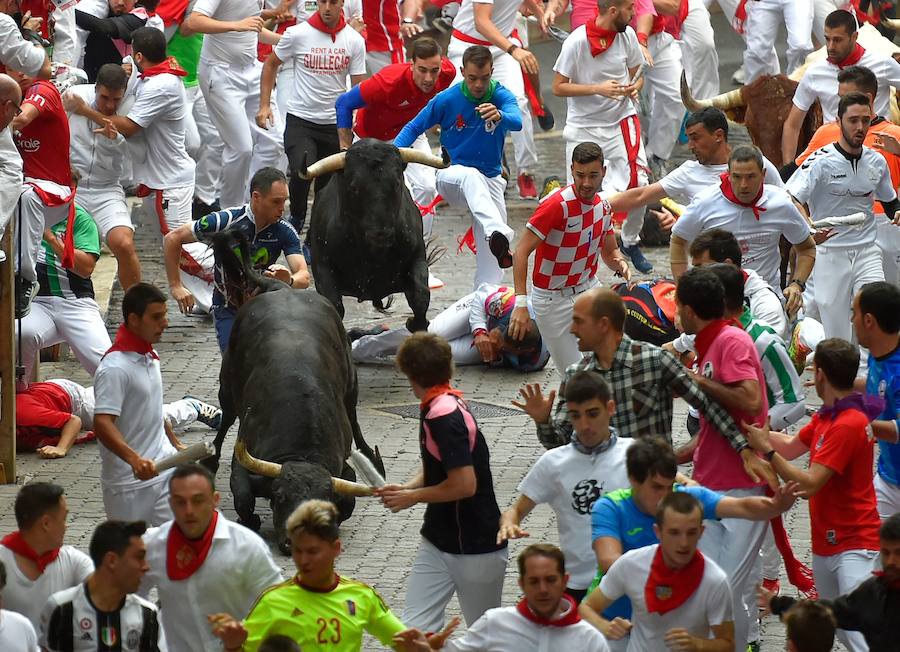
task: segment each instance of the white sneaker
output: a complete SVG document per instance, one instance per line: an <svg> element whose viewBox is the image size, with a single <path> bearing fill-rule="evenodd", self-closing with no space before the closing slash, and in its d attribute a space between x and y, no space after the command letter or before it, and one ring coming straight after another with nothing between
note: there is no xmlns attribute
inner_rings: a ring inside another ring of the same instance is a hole
<svg viewBox="0 0 900 652"><path fill-rule="evenodd" d="M429 290L436 290L442 288L445 284L442 280L435 276L429 271L428 278Z"/></svg>
<svg viewBox="0 0 900 652"><path fill-rule="evenodd" d="M732 83L736 85L744 85L746 82L746 72L742 64L735 72L732 77Z"/></svg>

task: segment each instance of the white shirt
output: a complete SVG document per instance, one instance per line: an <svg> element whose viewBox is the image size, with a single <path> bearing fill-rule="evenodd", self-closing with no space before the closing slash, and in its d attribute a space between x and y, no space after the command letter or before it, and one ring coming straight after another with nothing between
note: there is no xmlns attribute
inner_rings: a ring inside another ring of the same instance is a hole
<svg viewBox="0 0 900 652"><path fill-rule="evenodd" d="M185 125L187 110L185 89L179 77L166 73L138 80L135 86L135 102L127 117L143 128L142 141L146 149L144 161L134 160L134 179L152 189L159 190L188 186L194 184L195 164L185 150Z"/></svg>
<svg viewBox="0 0 900 652"><path fill-rule="evenodd" d="M253 31L242 32L230 31L222 33L204 35L200 62L241 66L256 65L258 35ZM258 16L261 12L263 4L258 0L197 0L193 7L192 11L220 21L240 21L251 16Z"/></svg>
<svg viewBox="0 0 900 652"><path fill-rule="evenodd" d="M157 587L161 609L161 616L168 643L174 652L190 651L221 652L221 641L213 635L206 616L213 613L229 613L239 620L244 619L263 590L283 580L281 571L274 562L268 546L256 533L227 519L220 513L217 520L211 548L204 562L196 572L185 580L171 581L166 570L168 536L174 521L150 529L142 536L147 548L147 561L149 569L142 582L142 594L147 594L152 586Z"/></svg>
<svg viewBox="0 0 900 652"><path fill-rule="evenodd" d="M74 114L69 114L71 167L80 174L79 186L87 188L108 188L119 185L123 173L127 148L125 138L119 133L114 140L95 132L99 125L88 118ZM81 97L91 107L96 110L96 96L94 83L72 86L66 93ZM126 115L125 100L116 114Z"/></svg>
<svg viewBox="0 0 900 652"><path fill-rule="evenodd" d="M298 0L289 7L291 15L293 15L299 24L308 20L312 14L316 12L318 7L316 0ZM343 13L346 20L349 21L354 18L362 19L362 0L345 0L343 8ZM266 5L267 8L274 9L280 5L280 0L267 0Z"/></svg>
<svg viewBox="0 0 900 652"><path fill-rule="evenodd" d="M718 183L698 193L672 229L672 234L682 238L690 243L702 232L716 227L729 231L737 238L743 254L742 268L755 270L771 287L780 287L780 257L779 242L782 233L792 245L803 242L811 235L808 224L794 205L789 194L783 189L765 184L758 206L765 209L757 220L751 208L740 206L726 199Z"/></svg>
<svg viewBox="0 0 900 652"><path fill-rule="evenodd" d="M858 212L864 212L867 218L862 225L855 227L838 227L834 228L835 235L821 246L849 248L869 247L875 244L877 233L872 201L891 201L897 197L885 158L880 154L864 145L859 159L852 159L840 149L838 143L832 143L812 153L789 180L786 188L797 200L808 205L813 221L833 216L843 216Z"/></svg>
<svg viewBox="0 0 900 652"><path fill-rule="evenodd" d="M488 4L492 5L491 21L503 36L509 36L516 27L517 13L521 3L517 0L462 0L460 7L456 16L453 20L453 28L473 38L487 41L486 37L476 30L474 16L474 4Z"/></svg>
<svg viewBox="0 0 900 652"><path fill-rule="evenodd" d="M283 62L294 61L293 91L287 101L286 110L290 114L316 124L331 125L336 123L335 103L338 97L348 90L348 75L365 75L365 39L348 25L335 35L334 42L330 35L315 28L307 22L287 28L273 52Z"/></svg>
<svg viewBox="0 0 900 652"><path fill-rule="evenodd" d="M42 608L52 594L79 584L94 570L93 563L87 555L72 546L64 545L55 561L47 566L43 574L33 581L24 575L15 560L15 553L0 544L0 561L5 565L7 573L7 584L0 594L4 608L21 614L29 620L37 631L40 626L40 617Z"/></svg>
<svg viewBox="0 0 900 652"><path fill-rule="evenodd" d="M665 633L674 628L684 628L695 638L712 638L711 626L733 621L731 592L726 574L716 563L707 557L705 561L703 577L699 586L692 596L678 608L664 614L648 613L644 593L653 559L659 543L627 552L615 562L601 580L599 588L608 599L616 599L626 594L632 603L632 628L627 652L667 652L669 648L664 641Z"/></svg>
<svg viewBox="0 0 900 652"><path fill-rule="evenodd" d="M457 652L608 652L609 648L604 636L595 628L582 620L576 623L562 627L538 625L521 615L515 606L489 609L458 638L448 640L442 649Z"/></svg>
<svg viewBox="0 0 900 652"><path fill-rule="evenodd" d="M0 609L0 648L5 652L40 652L38 645L36 632L34 627L29 620L20 614L4 609Z"/></svg>
<svg viewBox="0 0 900 652"><path fill-rule="evenodd" d="M174 454L175 450L165 434L163 420L162 386L159 360L133 352L116 351L105 354L96 371L94 388L96 405L94 414L109 414L117 417L115 424L129 446L141 457L156 460ZM101 473L101 483L103 487L117 487L144 485L143 481L135 479L131 466L100 443ZM152 483L167 480L167 475L163 474L147 482Z"/></svg>
<svg viewBox="0 0 900 652"><path fill-rule="evenodd" d="M704 165L695 160L687 160L658 181L668 197L681 204L686 205L690 203L697 194L711 186L720 184L720 175L728 171L728 164ZM784 187L783 181L776 167L767 159L763 157L765 177L764 183L778 187Z"/></svg>
<svg viewBox="0 0 900 652"><path fill-rule="evenodd" d="M88 388L67 379L50 379L46 381L57 385L63 388L69 396L71 403L71 413L81 419L82 423L82 430L93 430L94 400L93 387Z"/></svg>
<svg viewBox="0 0 900 652"><path fill-rule="evenodd" d="M793 97L793 104L801 110L808 111L817 99L821 104L824 123L836 121L839 101L837 76L840 70L837 66L824 59L810 65L801 79ZM878 80L878 90L874 103L875 115L887 117L890 113L890 97L893 91L892 86L900 87L900 65L891 58L879 53L867 50L863 55L857 65L865 67L872 71Z"/></svg>
<svg viewBox="0 0 900 652"><path fill-rule="evenodd" d="M609 49L596 57L592 57L585 29L583 25L573 31L564 42L553 69L574 83L588 85L614 80L625 86L630 80L629 69L640 65L644 59L634 31L630 26L622 33L618 33ZM629 116L636 115L635 103L629 99L619 100L597 95L566 97L567 105L566 126L581 128L614 127Z"/></svg>
<svg viewBox="0 0 900 652"><path fill-rule="evenodd" d="M23 39L20 31L12 17L4 13L0 13L0 64L26 74L33 77L37 75L43 65L46 56L43 48Z"/></svg>
<svg viewBox="0 0 900 652"><path fill-rule="evenodd" d="M625 461L626 452L635 440L620 437L612 448L602 453L591 455L579 452L572 443L546 451L528 472L519 485L518 491L536 503L548 503L556 515L559 541L566 558L566 570L570 574L569 587L576 589L588 589L596 574L597 562L592 548L591 533L591 509L594 503L609 492L629 487Z"/></svg>

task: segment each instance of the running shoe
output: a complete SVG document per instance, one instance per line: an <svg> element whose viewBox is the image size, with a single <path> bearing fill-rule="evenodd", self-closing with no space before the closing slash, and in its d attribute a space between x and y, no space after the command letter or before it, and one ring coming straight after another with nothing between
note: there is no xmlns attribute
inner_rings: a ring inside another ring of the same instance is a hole
<svg viewBox="0 0 900 652"><path fill-rule="evenodd" d="M553 175L545 178L543 182L541 191L539 197L539 201L562 187L562 182L559 176Z"/></svg>
<svg viewBox="0 0 900 652"><path fill-rule="evenodd" d="M735 72L732 77L732 83L736 85L744 85L746 81L746 73L742 64Z"/></svg>
<svg viewBox="0 0 900 652"><path fill-rule="evenodd" d="M39 287L37 283L24 278L20 276L15 276L15 318L20 319L26 317L30 312L32 300L37 294Z"/></svg>
<svg viewBox="0 0 900 652"><path fill-rule="evenodd" d="M436 290L441 288L445 285L444 281L432 274L429 269L428 278L429 290Z"/></svg>
<svg viewBox="0 0 900 652"><path fill-rule="evenodd" d="M648 274L653 271L653 265L647 260L638 244L627 246L622 246L621 250L631 261L634 267L640 272L644 274Z"/></svg>
<svg viewBox="0 0 900 652"><path fill-rule="evenodd" d="M555 118L550 108L546 104L542 104L541 108L545 114L537 117L539 125L543 131L549 131L553 129L555 125Z"/></svg>
<svg viewBox="0 0 900 652"><path fill-rule="evenodd" d="M197 420L211 429L218 430L222 419L222 409L202 401L190 395L186 395L182 398L187 401L197 410L198 414Z"/></svg>
<svg viewBox="0 0 900 652"><path fill-rule="evenodd" d="M780 594L780 581L777 579L772 579L764 578L762 582L762 588L776 596Z"/></svg>
<svg viewBox="0 0 900 652"><path fill-rule="evenodd" d="M509 241L507 237L498 231L494 231L489 238L489 247L492 254L497 258L500 268L503 269L511 267L513 263L513 259L509 247Z"/></svg>
<svg viewBox="0 0 900 652"><path fill-rule="evenodd" d="M533 199L537 197L537 190L535 184L533 175L527 173L523 173L518 175L517 181L520 197L524 199Z"/></svg>

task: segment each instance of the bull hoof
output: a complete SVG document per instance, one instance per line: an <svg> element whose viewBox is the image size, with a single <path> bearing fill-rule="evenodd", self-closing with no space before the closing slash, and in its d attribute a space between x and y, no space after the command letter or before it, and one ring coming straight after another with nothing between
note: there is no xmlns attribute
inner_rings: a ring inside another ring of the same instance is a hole
<svg viewBox="0 0 900 652"><path fill-rule="evenodd" d="M255 514L251 514L250 518L246 520L242 517L238 517L238 523L243 526L255 532L259 532L261 525L261 520L259 516Z"/></svg>
<svg viewBox="0 0 900 652"><path fill-rule="evenodd" d="M427 330L429 324L428 319L411 317L406 320L405 324L408 331L414 333L419 331L423 331Z"/></svg>

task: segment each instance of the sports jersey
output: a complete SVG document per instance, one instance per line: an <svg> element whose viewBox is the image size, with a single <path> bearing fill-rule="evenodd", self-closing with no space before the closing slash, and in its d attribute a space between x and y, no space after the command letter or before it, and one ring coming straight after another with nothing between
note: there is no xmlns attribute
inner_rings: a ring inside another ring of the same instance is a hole
<svg viewBox="0 0 900 652"><path fill-rule="evenodd" d="M532 280L534 286L542 289L555 290L577 286L593 278L597 271L599 255L606 236L612 233L612 210L608 202L595 193L591 203L586 203L578 196L573 183L545 198L527 223L527 228L541 240L536 249Z"/></svg>
<svg viewBox="0 0 900 652"><path fill-rule="evenodd" d="M879 396L885 400L885 409L878 419L895 421L900 429L900 346L885 356L877 357L870 354L868 358L868 373L866 381L866 394ZM895 486L900 486L900 444L891 443L878 440L879 454L877 469L878 474L886 481Z"/></svg>
<svg viewBox="0 0 900 652"><path fill-rule="evenodd" d="M240 207L231 208L209 214L192 223L192 232L196 239L203 240L214 233L225 232L234 232L243 234L247 238L253 269L262 270L275 263L281 255L302 254L302 245L294 228L286 220L280 219L258 232L250 204L246 204ZM221 266L217 260L214 272L213 306L222 306L226 304Z"/></svg>
<svg viewBox="0 0 900 652"><path fill-rule="evenodd" d="M365 42L362 36L348 25L334 35L321 31L308 22L289 27L272 51L283 62L294 61L293 90L287 101L286 110L290 114L313 123L327 125L336 123L335 103L338 97L347 90L348 75L365 75Z"/></svg>
<svg viewBox="0 0 900 652"><path fill-rule="evenodd" d="M835 472L818 491L809 498L809 508L813 553L824 557L851 550L880 550L879 532L880 524L872 478L874 443L868 432L868 419L862 411L849 407L833 417L822 417L819 413L798 433L798 437L810 450L809 466L820 464Z"/></svg>
<svg viewBox="0 0 900 652"><path fill-rule="evenodd" d="M62 99L59 92L51 82L40 80L34 83L25 94L22 106L34 106L38 111L38 115L31 122L16 133L16 143L23 160L25 177L48 180L63 186L71 186L71 174L69 149L65 144L69 143L70 137L69 122L62 103Z"/></svg>
<svg viewBox="0 0 900 652"><path fill-rule="evenodd" d="M629 69L640 65L645 61L635 33L631 27L616 35L611 46L596 57L592 56L585 27L581 26L571 32L562 45L560 53L552 69L577 84L598 84L611 79L625 86L630 80ZM578 128L599 128L617 126L622 120L636 114L636 108L633 101L616 99L594 94L566 98L567 106L566 126Z"/></svg>
<svg viewBox="0 0 900 652"><path fill-rule="evenodd" d="M551 449L542 455L519 484L518 492L538 504L545 503L550 505L556 516L559 541L566 558L566 569L570 576L568 587L576 589L586 589L594 578L596 570L596 559L592 549L589 528L591 509L595 502L611 491L624 489L629 486L624 457L628 449L636 440L617 438L609 449L591 454L580 451L572 444Z"/></svg>
<svg viewBox="0 0 900 652"><path fill-rule="evenodd" d="M758 204L760 215L758 220L751 208L737 205L724 196L718 184L714 184L696 195L693 201L672 228L672 234L690 243L702 232L716 227L731 232L740 243L742 254L742 267L754 270L772 287L780 287L780 270L781 258L779 244L782 234L792 244L804 243L810 233L808 224L793 203L786 190L767 184L763 184L763 192Z"/></svg>
<svg viewBox="0 0 900 652"><path fill-rule="evenodd" d="M221 33L205 35L200 56L201 61L228 65L245 66L252 64L255 60L258 34L252 31L241 32L228 31ZM240 21L251 16L258 16L262 9L262 2L258 0L197 0L194 5L192 11L220 21Z"/></svg>
<svg viewBox="0 0 900 652"><path fill-rule="evenodd" d="M812 153L788 181L786 188L797 200L808 205L813 220L862 212L866 215L866 220L860 227L834 227L834 235L825 244L830 247L859 248L873 244L876 239L876 226L872 201L890 201L897 198L885 158L865 145L857 158L843 150L839 143L832 143Z"/></svg>
<svg viewBox="0 0 900 652"><path fill-rule="evenodd" d="M119 610L111 612L100 611L92 602L86 582L52 595L44 607L41 617L40 645L49 652L165 652L167 648L163 631L159 623L157 606L134 594L127 594Z"/></svg>
<svg viewBox="0 0 900 652"><path fill-rule="evenodd" d="M492 4L491 21L503 36L508 36L512 33L516 26L517 13L521 3L516 0L463 0L456 16L453 20L454 31L469 39L464 41L475 43L479 42L490 47L490 43L485 40L485 36L478 32L475 25L474 4Z"/></svg>
<svg viewBox="0 0 900 652"><path fill-rule="evenodd" d="M802 383L790 358L784 340L767 324L755 318L749 308L745 308L740 318L740 322L746 333L751 337L758 353L765 379L765 385L769 409L776 405L799 402L806 398Z"/></svg>
<svg viewBox="0 0 900 652"><path fill-rule="evenodd" d="M482 329L489 332L498 327L505 335L511 315L515 307L515 289L507 286L495 286L485 283L476 290L472 299L469 316L470 329L473 334ZM501 351L501 364L524 372L540 370L547 364L550 355L542 337L540 343L532 351L520 351L516 353L508 350ZM529 312L533 319L533 311L529 306Z"/></svg>
<svg viewBox="0 0 900 652"><path fill-rule="evenodd" d="M365 24L365 41L366 51L375 52L390 52L396 55L395 61L403 61L403 41L399 30L400 26L399 3L395 0L362 0L362 17Z"/></svg>
<svg viewBox="0 0 900 652"><path fill-rule="evenodd" d="M308 589L303 586L300 577L296 576L263 592L243 623L249 634L243 648L247 652L255 652L266 637L278 634L286 636L297 643L303 651L327 650L331 652L358 652L362 647L363 632L367 632L389 647L393 636L406 628L390 610L376 591L367 585L348 578L338 577L336 585L330 590Z"/></svg>
<svg viewBox="0 0 900 652"><path fill-rule="evenodd" d="M837 76L841 68L825 59L818 61L809 66L803 75L794 93L792 101L795 106L804 111L808 111L816 100L819 100L823 115L823 121L827 123L836 120L839 100ZM900 65L889 56L866 50L857 64L872 71L878 80L878 89L874 104L875 114L881 116L890 115L890 97L892 93L892 86L900 86Z"/></svg>
<svg viewBox="0 0 900 652"><path fill-rule="evenodd" d="M124 169L124 164L128 149L124 136L118 133L115 139L110 139L101 134L95 133L97 126L94 120L72 113L69 117L71 143L70 147L71 167L80 175L78 184L80 188L90 188L105 189L119 185ZM94 83L72 86L66 93L81 97L88 105L95 109L96 92ZM120 105L119 116L126 113Z"/></svg>
<svg viewBox="0 0 900 652"><path fill-rule="evenodd" d="M39 284L38 296L53 296L71 299L78 298L94 298L94 289L91 279L79 276L73 269L65 269L60 259L46 240L42 240L42 245L38 252L36 271ZM77 205L74 226L74 248L92 255L97 259L100 255L100 240L98 227L90 215ZM64 220L50 228L60 241L64 241L68 221Z"/></svg>
<svg viewBox="0 0 900 652"><path fill-rule="evenodd" d="M721 174L728 171L728 164L704 165L695 160L687 160L658 181L668 197L681 204L688 205L698 193L713 185L719 185ZM777 169L767 158L763 157L763 162L765 175L764 183L778 187L785 186Z"/></svg>

